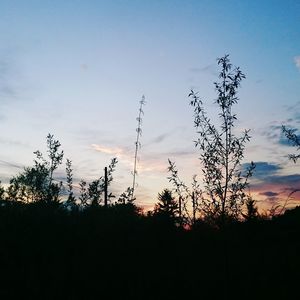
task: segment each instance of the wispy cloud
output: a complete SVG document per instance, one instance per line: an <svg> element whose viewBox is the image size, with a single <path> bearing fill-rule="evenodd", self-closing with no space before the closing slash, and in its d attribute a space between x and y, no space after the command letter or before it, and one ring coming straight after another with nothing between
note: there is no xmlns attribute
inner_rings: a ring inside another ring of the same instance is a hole
<svg viewBox="0 0 300 300"><path fill-rule="evenodd" d="M183 135L185 132L186 128L184 127L176 127L176 128L172 130L161 134L153 138L148 142L144 144L143 143L143 147L146 147L159 144L164 142L170 138L174 135L179 135L177 134Z"/></svg>
<svg viewBox="0 0 300 300"><path fill-rule="evenodd" d="M265 191L267 192L261 192L260 195L261 195L269 197L276 197L280 194L275 192L269 191Z"/></svg>
<svg viewBox="0 0 300 300"><path fill-rule="evenodd" d="M149 144L158 144L162 142L168 138L172 133L171 132L169 133L165 133L158 136L152 140L151 140Z"/></svg>
<svg viewBox="0 0 300 300"><path fill-rule="evenodd" d="M29 145L16 140L13 140L9 138L6 138L0 137L0 144L4 144L15 147L29 147Z"/></svg>
<svg viewBox="0 0 300 300"><path fill-rule="evenodd" d="M300 70L300 56L295 56L294 59L295 64L298 69Z"/></svg>
<svg viewBox="0 0 300 300"><path fill-rule="evenodd" d="M14 64L10 55L5 55L1 52L0 67L0 91L1 103L8 103L18 98L18 89L14 82L15 82L15 75L17 72L15 69Z"/></svg>
<svg viewBox="0 0 300 300"><path fill-rule="evenodd" d="M122 148L114 147L108 147L96 144L92 144L91 147L95 150L102 153L114 155L118 157L124 156L123 155L124 150Z"/></svg>
<svg viewBox="0 0 300 300"><path fill-rule="evenodd" d="M142 155L142 159L138 159L138 173L153 172L165 172L167 167L167 161L162 158L160 154L150 153L146 155ZM91 148L96 151L104 154L108 154L117 157L119 161L129 168L131 169L133 167L134 153L128 149L124 147L125 148L119 147L109 147L101 145L95 144L91 144Z"/></svg>
<svg viewBox="0 0 300 300"><path fill-rule="evenodd" d="M217 71L216 70L216 65L214 64L210 64L208 65L207 65L203 67L195 67L188 69L193 73L208 73L212 75L218 75Z"/></svg>
<svg viewBox="0 0 300 300"><path fill-rule="evenodd" d="M266 183L275 184L279 185L286 186L286 190L296 189L300 189L300 174L293 174L289 175L277 175L266 177L265 180Z"/></svg>
<svg viewBox="0 0 300 300"><path fill-rule="evenodd" d="M282 125L286 126L288 128L294 129L294 128L298 128L300 123L300 113L297 112L296 106L295 104L295 108L293 110L293 115L290 117L284 120L280 123L276 121L269 125L261 131L262 135L267 138L267 140L275 144L286 146L293 146L293 143L290 142L282 130ZM296 130L295 130L295 134L300 136L300 132ZM290 107L288 107L286 111L290 111ZM299 105L297 104L298 109L299 109Z"/></svg>
<svg viewBox="0 0 300 300"><path fill-rule="evenodd" d="M270 124L265 128L261 131L261 134L265 137L270 141L274 143L278 143L281 137L282 133L282 126L276 122L271 124Z"/></svg>
<svg viewBox="0 0 300 300"><path fill-rule="evenodd" d="M4 160L0 160L0 163L1 165L15 168L22 169L24 168L24 166L20 164L9 162Z"/></svg>
<svg viewBox="0 0 300 300"><path fill-rule="evenodd" d="M299 111L300 107L300 101L296 102L295 104L291 105L285 105L284 107L287 111L292 113L296 111Z"/></svg>
<svg viewBox="0 0 300 300"><path fill-rule="evenodd" d="M286 146L293 146L288 140L282 130L282 125L283 125L289 128L300 128L300 101L299 101L291 105L282 105L282 119L277 121L277 120L273 121L268 124L263 128L259 129L260 134L264 137L270 142L276 144ZM294 132L298 135L300 132Z"/></svg>

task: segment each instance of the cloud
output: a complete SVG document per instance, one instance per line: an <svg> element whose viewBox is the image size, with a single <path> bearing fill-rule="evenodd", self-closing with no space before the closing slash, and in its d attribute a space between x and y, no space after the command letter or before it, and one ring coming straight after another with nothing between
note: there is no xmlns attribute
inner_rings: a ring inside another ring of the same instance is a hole
<svg viewBox="0 0 300 300"><path fill-rule="evenodd" d="M271 163L262 161L263 162L255 162L255 168L253 174L253 178L262 180L263 179L271 177L275 174L280 170L283 168L279 165L275 163ZM245 171L250 167L250 163L244 163L242 166L243 171Z"/></svg>
<svg viewBox="0 0 300 300"><path fill-rule="evenodd" d="M9 162L8 161L0 160L0 164L4 166L12 167L20 169L23 169L24 167L23 165Z"/></svg>
<svg viewBox="0 0 300 300"><path fill-rule="evenodd" d="M157 153L149 153L146 155L142 154L142 160L138 155L138 173L155 172L166 172L167 168L167 159L164 160L161 154ZM134 153L126 148L116 147L109 147L101 145L96 144L92 144L91 147L95 151L115 156L118 160L126 166L131 169L133 168Z"/></svg>
<svg viewBox="0 0 300 300"><path fill-rule="evenodd" d="M275 124L271 124L262 130L262 135L266 137L269 140L273 142L277 142L280 136L281 128L282 128L281 125Z"/></svg>
<svg viewBox="0 0 300 300"><path fill-rule="evenodd" d="M80 65L80 69L83 71L87 71L89 69L89 65L85 63L83 63Z"/></svg>
<svg viewBox="0 0 300 300"><path fill-rule="evenodd" d="M294 174L290 175L272 175L265 178L255 183L250 183L250 188L252 197L260 203L260 209L269 209L275 206L278 206L282 208L287 207L293 207L300 204L300 193L295 193L295 191L300 191L300 174Z"/></svg>
<svg viewBox="0 0 300 300"><path fill-rule="evenodd" d="M153 139L150 143L151 144L157 144L162 142L166 139L172 134L170 133L166 133L162 134Z"/></svg>
<svg viewBox="0 0 300 300"><path fill-rule="evenodd" d="M2 55L4 54L0 53L2 56L0 60L0 91L1 103L8 103L18 98L18 89L14 83L16 74L17 72L15 69L14 65L11 58L7 55Z"/></svg>
<svg viewBox="0 0 300 300"><path fill-rule="evenodd" d="M295 56L294 59L295 64L298 69L300 70L300 56Z"/></svg>
<svg viewBox="0 0 300 300"><path fill-rule="evenodd" d="M274 192L270 191L265 191L267 192L262 192L258 194L269 197L275 197L279 196L279 193Z"/></svg>
<svg viewBox="0 0 300 300"><path fill-rule="evenodd" d="M178 150L176 151L168 152L167 156L169 157L171 156L173 157L188 156L192 155L197 157L197 153L194 152L196 151L188 150Z"/></svg>
<svg viewBox="0 0 300 300"><path fill-rule="evenodd" d="M300 194L294 195L296 196L290 199L289 196L291 192L296 190L300 190L300 174L296 174L286 175L281 173L284 169L282 165L276 163L270 162L261 161L256 163L256 168L254 171L253 176L250 180L250 186L251 193L256 200L261 203L261 208L269 208L275 205L279 205L284 206L287 200L288 206L293 206L299 204L300 200ZM242 169L246 169L250 164L244 164Z"/></svg>
<svg viewBox="0 0 300 300"><path fill-rule="evenodd" d="M275 168L273 171L271 167L271 172L262 172L254 179L259 179L259 180L253 183L251 183L251 189L253 188L261 193L266 191L275 190L279 190L282 192L289 192L293 190L300 189L300 174L283 175L277 174L276 175L277 171L281 169L281 167L278 167L280 168L276 170Z"/></svg>
<svg viewBox="0 0 300 300"><path fill-rule="evenodd" d="M20 147L18 146L25 147L29 147L29 145L21 142L19 141L13 140L8 138L4 138L0 137L0 144L4 144L14 147Z"/></svg>
<svg viewBox="0 0 300 300"><path fill-rule="evenodd" d="M193 67L189 69L190 72L195 73L204 73L209 74L215 76L219 75L218 74L217 70L216 72L216 68L215 64L211 64L207 65L203 67Z"/></svg>
<svg viewBox="0 0 300 300"><path fill-rule="evenodd" d="M173 130L172 132L162 133L164 134L159 135L152 139L148 142L144 144L143 143L143 147L146 147L162 143L163 142L169 137L173 134Z"/></svg>
<svg viewBox="0 0 300 300"><path fill-rule="evenodd" d="M290 175L271 175L267 176L256 182L250 184L251 191L256 193L262 196L265 196L269 198L278 198L278 200L284 198L293 191L300 190L300 174L294 174Z"/></svg>
<svg viewBox="0 0 300 300"><path fill-rule="evenodd" d="M262 135L266 137L270 142L281 145L285 146L289 146L292 147L293 143L288 139L282 130L282 124L272 124L262 131ZM288 128L293 128L297 127L300 122L300 114L294 114L294 116L287 119L282 123ZM300 132L298 132L296 128L294 134L296 134L300 139Z"/></svg>
<svg viewBox="0 0 300 300"><path fill-rule="evenodd" d="M168 132L166 132L157 136L149 141L149 142L143 145L143 147L154 145L158 144L163 142L173 135L175 134L176 135L184 133L186 129L185 127L178 127Z"/></svg>
<svg viewBox="0 0 300 300"><path fill-rule="evenodd" d="M296 102L295 104L291 105L285 105L284 107L288 112L292 112L299 111L300 107L300 101Z"/></svg>
<svg viewBox="0 0 300 300"><path fill-rule="evenodd" d="M112 154L116 156L118 156L120 157L124 151L123 149L117 147L113 148L99 145L95 144L92 144L91 147L95 150L102 153L108 154Z"/></svg>
<svg viewBox="0 0 300 300"><path fill-rule="evenodd" d="M280 202L281 194L276 192L268 191L264 192L259 193L260 196L264 196L265 197L264 201L268 203L265 204L270 204L272 205L270 206L275 205Z"/></svg>
<svg viewBox="0 0 300 300"><path fill-rule="evenodd" d="M265 137L268 141L279 145L288 146L293 146L286 137L282 130L282 124L288 128L300 128L300 101L299 101L291 105L284 105L282 108L282 114L288 116L279 121L273 121L269 123L266 127L260 130L261 135ZM296 134L300 136L300 131L295 131Z"/></svg>
<svg viewBox="0 0 300 300"><path fill-rule="evenodd" d="M271 183L273 184L289 186L289 191L291 188L295 189L299 189L300 187L300 174L293 174L289 175L278 175L266 177L265 180L267 183Z"/></svg>

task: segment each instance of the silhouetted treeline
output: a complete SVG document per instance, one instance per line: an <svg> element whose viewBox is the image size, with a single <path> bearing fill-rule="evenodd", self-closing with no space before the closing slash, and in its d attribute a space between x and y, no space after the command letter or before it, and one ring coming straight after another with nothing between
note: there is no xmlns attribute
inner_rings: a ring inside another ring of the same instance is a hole
<svg viewBox="0 0 300 300"><path fill-rule="evenodd" d="M255 200L247 193L250 178L256 166L252 161L244 171L242 163L245 146L250 138L248 129L240 136L235 136L233 130L236 117L231 108L238 102L237 91L245 75L237 68L233 68L227 55L217 60L221 70L219 74L220 82L215 83L221 125L218 129L207 116L203 103L196 92L192 91L189 95L194 112L194 125L199 136L194 144L200 149L203 180L202 186L195 175L190 188L179 178L176 164L169 159L169 180L173 186L173 191L166 189L158 194L158 201L152 212L145 214L134 203L135 178L143 99L139 111L133 179L133 186L128 188L118 197L112 194L109 188L118 159L113 158L108 166L104 168L104 174L89 183L81 179L77 185L73 185L73 172L71 159L66 161L66 181L57 180L55 173L63 162L64 152L60 148L61 144L50 133L47 137L47 154L43 155L39 150L35 152L34 164L12 178L6 188L0 185L0 299L141 299L145 300L170 299L298 299L297 285L300 278L300 206L283 213L286 205L280 208L280 213L276 215L276 206L265 216L259 213ZM286 136L299 146L297 138L292 131L286 129ZM299 156L290 156L296 161Z"/></svg>
<svg viewBox="0 0 300 300"><path fill-rule="evenodd" d="M143 215L134 204L119 204L107 207L99 206L83 210L71 211L55 203L37 203L27 204L15 202L2 202L0 209L0 236L1 242L0 253L1 277L0 299L290 299L299 278L300 262L300 211L299 207L271 220L256 219L245 222L234 221L225 228L218 229L198 220L193 228L186 230L176 224L173 219L161 214Z"/></svg>

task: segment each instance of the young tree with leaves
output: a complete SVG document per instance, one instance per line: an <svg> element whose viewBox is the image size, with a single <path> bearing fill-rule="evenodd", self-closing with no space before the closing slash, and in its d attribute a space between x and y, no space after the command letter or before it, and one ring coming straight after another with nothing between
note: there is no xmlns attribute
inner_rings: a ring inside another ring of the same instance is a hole
<svg viewBox="0 0 300 300"><path fill-rule="evenodd" d="M245 190L248 184L248 179L252 174L255 165L252 162L245 174L242 174L242 167L241 163L244 156L245 145L250 140L249 130L245 130L241 136L236 136L234 132L234 126L237 119L236 115L233 111L234 105L238 103L237 93L241 82L245 77L239 68L233 68L228 55L217 60L218 64L221 68L219 75L220 81L214 83L217 94L217 98L215 102L219 110L219 117L221 124L219 128L214 124L208 116L204 108L203 103L197 93L192 90L189 95L191 99L190 104L194 110L194 125L199 136L194 145L201 150L200 160L202 167L204 186L204 191L202 194L201 207L206 217L210 217L214 219L220 218L223 225L227 217L239 217L246 199L246 195Z"/></svg>
<svg viewBox="0 0 300 300"><path fill-rule="evenodd" d="M88 204L89 194L87 190L87 182L85 180L81 179L79 183L79 206L82 208L84 208L89 205Z"/></svg>
<svg viewBox="0 0 300 300"><path fill-rule="evenodd" d="M188 187L179 177L177 168L175 162L172 162L169 158L168 163L169 163L168 172L171 174L167 177L170 183L174 186L173 190L177 196L178 198L178 216L181 225L186 224L190 224L193 222L192 221L189 210L188 205L189 200L192 199L192 195L189 188ZM197 213L193 211L193 216Z"/></svg>
<svg viewBox="0 0 300 300"><path fill-rule="evenodd" d="M27 202L36 202L43 201L48 203L53 202L59 202L59 198L62 188L62 182L54 182L53 174L54 172L62 162L64 152L59 150L61 145L59 141L54 139L54 135L48 134L47 139L47 144L48 160L44 158L43 154L39 151L35 151L36 159L34 159L34 167L25 167L24 171L10 180L10 185L8 188L8 198L15 197L16 200Z"/></svg>

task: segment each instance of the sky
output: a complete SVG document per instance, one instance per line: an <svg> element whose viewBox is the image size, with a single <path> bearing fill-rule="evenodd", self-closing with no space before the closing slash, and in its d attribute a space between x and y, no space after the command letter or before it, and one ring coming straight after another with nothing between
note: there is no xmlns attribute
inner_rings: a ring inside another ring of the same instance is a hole
<svg viewBox="0 0 300 300"><path fill-rule="evenodd" d="M240 67L246 75L239 92L239 101L235 109L238 118L237 131L251 129L251 140L247 146L244 163L254 161L257 167L251 183L251 192L263 207L284 202L291 189L300 189L300 166L289 161L287 155L297 150L287 143L280 131L282 123L300 129L300 2L296 0L278 1L208 1L202 0L170 1L164 0L141 1L43 0L12 1L0 0L0 148L0 180L5 184L25 166L32 165L35 150L46 151L46 135L51 132L61 143L66 157L73 161L74 181L82 179L90 181L100 176L112 157L118 157L118 163L111 188L117 196L131 184L139 100L145 94L146 103L144 110L136 192L137 203L149 210L157 200L157 194L170 185L167 178L168 158L176 162L181 178L188 184L194 174L201 174L201 166L198 159L199 153L193 142L197 137L193 124L193 113L187 97L191 88L198 91L212 120L216 120L217 112L214 102L216 98L213 82L217 80L218 73L217 58L229 53L232 64ZM63 167L55 175L60 178L64 176ZM297 203L299 196L289 202L290 206Z"/></svg>

